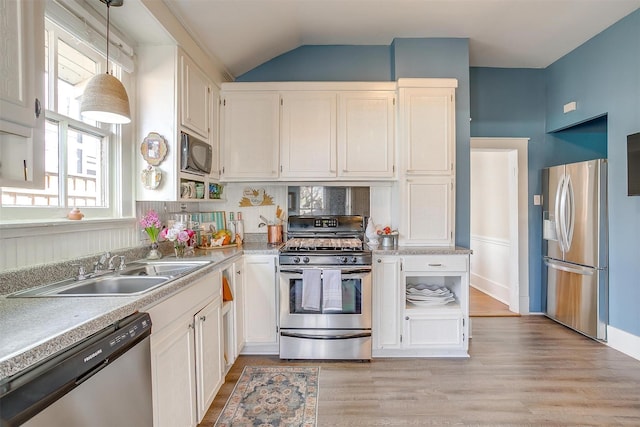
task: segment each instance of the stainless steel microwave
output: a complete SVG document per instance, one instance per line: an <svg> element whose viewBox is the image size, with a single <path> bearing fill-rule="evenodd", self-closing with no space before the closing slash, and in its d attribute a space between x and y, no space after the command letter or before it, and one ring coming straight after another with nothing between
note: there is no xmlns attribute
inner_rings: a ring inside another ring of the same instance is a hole
<svg viewBox="0 0 640 427"><path fill-rule="evenodd" d="M212 165L213 150L210 144L182 131L181 134L181 171L204 175L210 174Z"/></svg>

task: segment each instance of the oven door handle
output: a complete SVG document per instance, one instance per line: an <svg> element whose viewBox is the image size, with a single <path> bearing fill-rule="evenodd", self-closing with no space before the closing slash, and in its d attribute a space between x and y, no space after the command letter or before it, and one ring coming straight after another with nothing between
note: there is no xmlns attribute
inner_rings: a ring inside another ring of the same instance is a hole
<svg viewBox="0 0 640 427"><path fill-rule="evenodd" d="M371 337L371 332L361 332L348 334L328 335L323 335L307 334L281 331L281 336L291 337L296 338L311 339L320 340L338 340L345 339L364 338Z"/></svg>
<svg viewBox="0 0 640 427"><path fill-rule="evenodd" d="M362 268L360 269L347 269L341 270L341 274L344 275L363 274L370 273L372 269L368 268ZM282 269L281 268L280 273L298 274L303 274L303 269ZM317 268L320 269L324 269L322 268ZM314 267L309 267L312 268ZM328 268L323 268L326 269Z"/></svg>

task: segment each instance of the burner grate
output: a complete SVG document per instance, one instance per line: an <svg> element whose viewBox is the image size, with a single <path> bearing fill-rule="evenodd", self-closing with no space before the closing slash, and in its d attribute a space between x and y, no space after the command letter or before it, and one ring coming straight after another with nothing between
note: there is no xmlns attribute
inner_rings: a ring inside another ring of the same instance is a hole
<svg viewBox="0 0 640 427"><path fill-rule="evenodd" d="M292 238L286 242L284 250L301 252L302 251L316 252L317 251L363 251L363 244L361 240L357 238Z"/></svg>

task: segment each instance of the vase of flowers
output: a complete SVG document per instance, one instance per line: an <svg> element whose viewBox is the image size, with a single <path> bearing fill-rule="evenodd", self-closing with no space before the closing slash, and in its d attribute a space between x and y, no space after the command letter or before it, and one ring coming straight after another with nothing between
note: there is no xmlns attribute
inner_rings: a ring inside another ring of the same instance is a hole
<svg viewBox="0 0 640 427"><path fill-rule="evenodd" d="M151 242L151 249L147 255L147 259L153 260L162 258L162 254L158 248L158 239L161 229L161 222L156 211L150 210L140 221L140 225L143 227L149 238Z"/></svg>
<svg viewBox="0 0 640 427"><path fill-rule="evenodd" d="M194 234L193 230L187 229L184 223L180 222L176 222L171 228L166 228L161 231L159 235L161 239L165 239L173 242L175 254L177 258L183 258L193 238Z"/></svg>

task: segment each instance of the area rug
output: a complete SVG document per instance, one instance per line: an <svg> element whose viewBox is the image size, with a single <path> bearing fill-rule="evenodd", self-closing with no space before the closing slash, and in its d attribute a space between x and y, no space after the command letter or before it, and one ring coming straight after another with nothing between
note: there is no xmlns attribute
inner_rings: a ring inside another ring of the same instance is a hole
<svg viewBox="0 0 640 427"><path fill-rule="evenodd" d="M232 426L289 427L298 426L305 427L312 427L316 426L317 412L318 386L319 367L263 366L246 366L243 371L217 421L215 427L222 427Z"/></svg>

